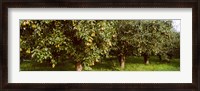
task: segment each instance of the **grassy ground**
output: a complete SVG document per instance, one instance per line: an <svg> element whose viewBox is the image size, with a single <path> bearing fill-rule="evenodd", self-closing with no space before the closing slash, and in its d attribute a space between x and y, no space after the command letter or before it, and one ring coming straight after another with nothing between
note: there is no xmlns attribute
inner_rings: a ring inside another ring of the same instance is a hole
<svg viewBox="0 0 200 91"><path fill-rule="evenodd" d="M145 65L142 57L127 57L126 60L125 67L124 71L179 71L180 69L180 60L178 59L174 59L170 60L170 63L164 62L160 62L157 57L150 57L150 64L146 65L146 63ZM94 66L93 68L92 66L93 70L102 70L106 71L115 70L121 70L119 64L117 60L108 60L105 62L103 62L99 64ZM113 66L110 66L111 65Z"/></svg>
<svg viewBox="0 0 200 91"><path fill-rule="evenodd" d="M73 63L67 62L59 63L54 67L56 68L52 68L52 65L51 64L46 62L42 63L39 63L35 61L23 61L25 62L21 62L20 65L20 70L23 71L75 71L75 68L73 67L75 67Z"/></svg>
<svg viewBox="0 0 200 91"><path fill-rule="evenodd" d="M171 59L169 63L165 62L160 62L157 57L150 57L150 64L146 65L144 64L143 59L142 57L131 56L126 58L125 69L122 71L179 71L180 69L180 60L178 59ZM75 71L74 64L69 62L58 63L54 69L53 67L52 69L51 64L47 63L41 63L30 61L23 61L25 62L21 62L20 66L20 70L23 71ZM105 59L105 60L99 63L96 63L93 67L92 65L92 70L95 71L117 71L121 70L119 64L119 62L115 59Z"/></svg>

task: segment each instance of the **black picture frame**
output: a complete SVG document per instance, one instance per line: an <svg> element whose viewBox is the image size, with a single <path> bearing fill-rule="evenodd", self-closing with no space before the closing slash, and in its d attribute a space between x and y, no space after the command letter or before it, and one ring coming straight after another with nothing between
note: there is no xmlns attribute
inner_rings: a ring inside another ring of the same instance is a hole
<svg viewBox="0 0 200 91"><path fill-rule="evenodd" d="M20 0L3 0L1 3L1 24L0 22L1 27L0 36L2 36L1 39L1 45L0 49L1 53L1 65L0 63L1 68L0 75L1 73L0 81L1 79L1 84L0 86L1 90L25 90L38 89L42 90L51 89L56 90L54 89L69 90L81 90L79 89L86 90L103 90L101 89L108 90L124 90L124 89L132 91L150 91L148 90L158 91L162 90L163 91L199 91L200 89L200 75L200 70L198 70L199 66L200 66L199 59L198 55L199 55L200 44L198 35L200 35L198 29L199 31L199 26L200 22L199 18L200 14L199 9L200 11L200 1L196 0L139 0L103 0L65 0L67 1L61 0L56 1L50 0L30 0L26 1ZM63 84L61 83L57 84L51 83L47 84L39 83L8 83L8 28L8 8L46 8L44 7L49 8L72 7L87 8L106 8L104 7L113 8L192 8L192 48L193 53L192 55L193 59L192 68L192 83L160 83L157 84L153 83L132 83L134 84L126 83L102 83L104 84L96 83L86 83L82 84L74 83L69 83Z"/></svg>

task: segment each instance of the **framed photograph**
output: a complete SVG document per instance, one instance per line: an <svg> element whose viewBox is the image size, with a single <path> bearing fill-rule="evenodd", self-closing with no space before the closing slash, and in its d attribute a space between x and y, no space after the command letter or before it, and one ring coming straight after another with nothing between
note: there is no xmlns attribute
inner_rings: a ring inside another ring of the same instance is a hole
<svg viewBox="0 0 200 91"><path fill-rule="evenodd" d="M58 1L60 2L51 1L47 2L37 1L2 1L2 40L1 45L2 54L1 71L2 75L1 82L1 89L5 90L12 89L42 89L46 88L51 89L97 89L116 89L123 88L123 89L147 91L151 89L156 91L162 89L168 91L199 91L198 53L199 47L198 31L199 13L198 9L199 2L186 0L168 1L136 1L86 1Z"/></svg>

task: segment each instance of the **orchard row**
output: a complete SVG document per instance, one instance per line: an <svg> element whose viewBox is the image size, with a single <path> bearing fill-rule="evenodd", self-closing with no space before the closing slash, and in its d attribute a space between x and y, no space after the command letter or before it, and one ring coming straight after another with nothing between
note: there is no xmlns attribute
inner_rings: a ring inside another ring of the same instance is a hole
<svg viewBox="0 0 200 91"><path fill-rule="evenodd" d="M75 67L77 71L86 70L92 70L91 66L98 62L102 61L102 59L107 57L114 56L118 58L121 68L123 69L125 65L125 58L130 55L139 56L144 56L144 64L149 64L149 56L156 55L162 60L168 60L175 55L180 54L180 33L175 31L172 24L172 20L20 20L20 57L21 61L26 59L30 59L41 63L45 61L49 61L52 65L53 68L56 67L56 64L65 60L69 60L74 62Z"/></svg>

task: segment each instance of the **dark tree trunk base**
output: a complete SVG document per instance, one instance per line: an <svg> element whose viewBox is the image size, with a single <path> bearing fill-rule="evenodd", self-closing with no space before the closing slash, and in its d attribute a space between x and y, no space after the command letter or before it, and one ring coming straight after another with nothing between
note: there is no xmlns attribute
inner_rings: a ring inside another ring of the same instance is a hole
<svg viewBox="0 0 200 91"><path fill-rule="evenodd" d="M160 61L162 61L162 56L160 55L158 55Z"/></svg>
<svg viewBox="0 0 200 91"><path fill-rule="evenodd" d="M121 55L120 57L119 55L119 60L121 69L124 69L125 67L125 56Z"/></svg>
<svg viewBox="0 0 200 91"><path fill-rule="evenodd" d="M147 60L146 59L145 64L149 64L149 60Z"/></svg>
<svg viewBox="0 0 200 91"><path fill-rule="evenodd" d="M149 58L147 54L145 54L143 55L145 64L150 64L149 61L149 59L147 58Z"/></svg>
<svg viewBox="0 0 200 91"><path fill-rule="evenodd" d="M76 71L82 71L83 68L81 62L77 62L75 66L76 67Z"/></svg>

